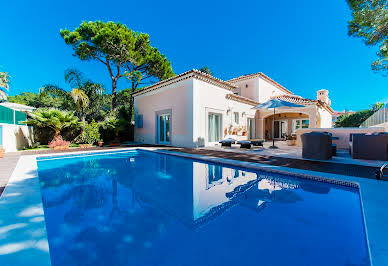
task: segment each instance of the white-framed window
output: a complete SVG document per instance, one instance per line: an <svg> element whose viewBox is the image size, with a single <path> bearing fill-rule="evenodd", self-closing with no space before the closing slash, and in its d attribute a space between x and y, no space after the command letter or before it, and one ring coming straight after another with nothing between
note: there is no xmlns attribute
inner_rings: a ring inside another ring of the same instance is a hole
<svg viewBox="0 0 388 266"><path fill-rule="evenodd" d="M309 128L309 119L296 119L292 120L292 133L295 133L297 129L304 128Z"/></svg>
<svg viewBox="0 0 388 266"><path fill-rule="evenodd" d="M238 112L234 112L234 123L238 125L239 123L239 113Z"/></svg>

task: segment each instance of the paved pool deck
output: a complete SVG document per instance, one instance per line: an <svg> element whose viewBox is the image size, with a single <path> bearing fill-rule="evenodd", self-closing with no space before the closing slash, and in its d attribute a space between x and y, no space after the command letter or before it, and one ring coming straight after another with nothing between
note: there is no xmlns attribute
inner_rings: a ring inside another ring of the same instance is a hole
<svg viewBox="0 0 388 266"><path fill-rule="evenodd" d="M19 156L16 166L0 200L0 265L4 266L31 265L51 265L44 216L43 208L38 179L36 157L52 156L54 154L27 155ZM340 182L344 181L356 184L359 188L360 196L370 255L372 265L388 265L388 250L386 246L388 237L388 216L387 207L388 182L375 180L371 178L353 176L346 172L343 176L334 171L323 170L328 167L320 167L321 172L298 168L290 168L295 165L271 158L261 158L261 162L253 159L244 161L240 154L225 158L220 155L197 152L190 152L168 148L145 148L141 149L151 150L176 156L180 156L194 159L240 167L294 175L304 178L328 179ZM101 152L131 151L135 148L119 148L115 149L108 149L86 150L82 152L69 151L55 155L66 155ZM368 175L370 170L365 170Z"/></svg>
<svg viewBox="0 0 388 266"><path fill-rule="evenodd" d="M168 150L177 152L184 153L228 159L270 165L286 167L296 169L308 170L312 171L359 177L371 179L376 179L376 172L379 168L375 166L362 164L342 163L326 161L312 160L300 159L266 155L229 150L196 149L180 148L174 148Z"/></svg>

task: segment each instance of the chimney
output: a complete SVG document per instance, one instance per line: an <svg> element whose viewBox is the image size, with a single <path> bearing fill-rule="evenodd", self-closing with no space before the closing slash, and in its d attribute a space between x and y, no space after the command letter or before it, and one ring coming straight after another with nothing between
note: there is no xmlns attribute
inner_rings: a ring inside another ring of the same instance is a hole
<svg viewBox="0 0 388 266"><path fill-rule="evenodd" d="M331 101L328 96L329 92L330 91L323 89L317 91L317 100L321 100L320 101L325 103L329 106L331 105Z"/></svg>

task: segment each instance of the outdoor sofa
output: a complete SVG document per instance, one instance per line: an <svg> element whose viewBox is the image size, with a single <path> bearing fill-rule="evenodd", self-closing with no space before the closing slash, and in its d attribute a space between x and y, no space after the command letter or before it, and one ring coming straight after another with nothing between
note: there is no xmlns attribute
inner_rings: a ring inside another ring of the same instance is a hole
<svg viewBox="0 0 388 266"><path fill-rule="evenodd" d="M350 151L352 158L356 159L379 160L384 161L388 161L388 132L380 132L382 133L362 134L351 134L349 143L350 147Z"/></svg>
<svg viewBox="0 0 388 266"><path fill-rule="evenodd" d="M310 159L323 160L328 160L332 158L333 151L332 144L332 136L326 132L312 132L306 133L301 135L302 145L302 158Z"/></svg>

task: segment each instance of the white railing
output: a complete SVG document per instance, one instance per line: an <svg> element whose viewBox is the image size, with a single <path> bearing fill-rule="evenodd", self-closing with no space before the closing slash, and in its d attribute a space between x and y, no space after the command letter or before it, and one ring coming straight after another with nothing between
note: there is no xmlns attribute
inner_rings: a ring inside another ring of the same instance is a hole
<svg viewBox="0 0 388 266"><path fill-rule="evenodd" d="M388 122L388 103L386 104L372 115L361 124L360 127L370 127L382 124Z"/></svg>

